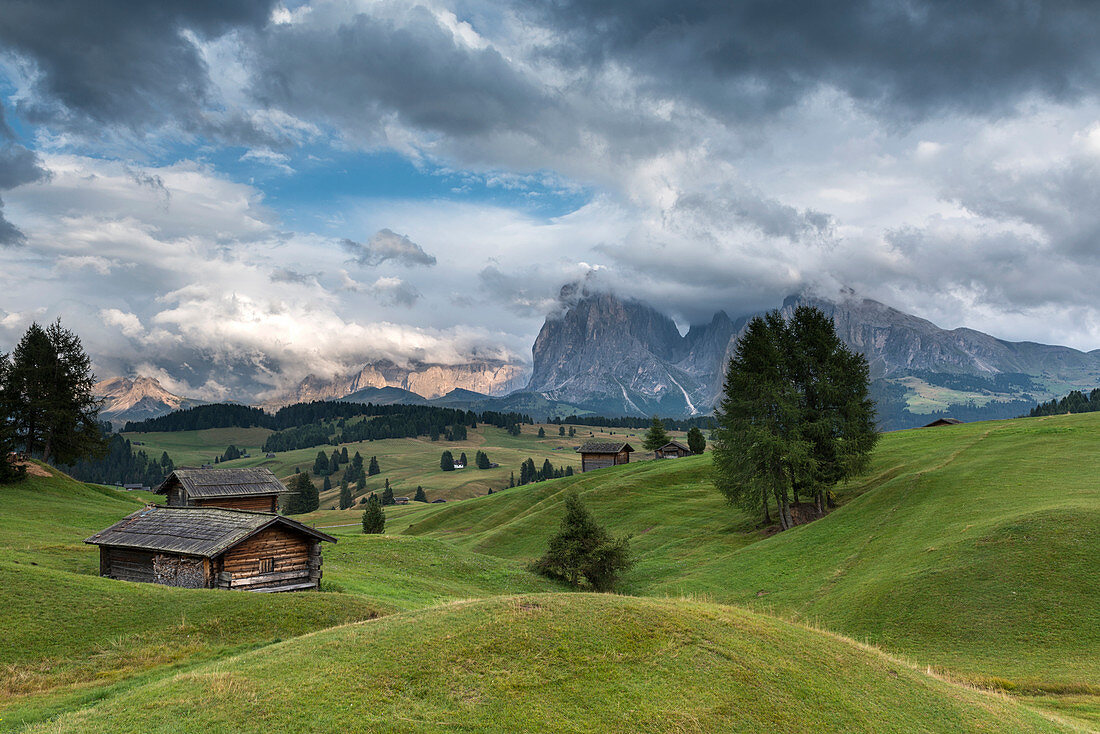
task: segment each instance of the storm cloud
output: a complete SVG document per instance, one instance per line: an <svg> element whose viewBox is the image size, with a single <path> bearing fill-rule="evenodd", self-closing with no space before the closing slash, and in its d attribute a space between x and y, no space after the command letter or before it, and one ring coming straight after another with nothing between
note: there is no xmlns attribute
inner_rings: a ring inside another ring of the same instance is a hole
<svg viewBox="0 0 1100 734"><path fill-rule="evenodd" d="M1100 98L1100 5L1008 0L987 3L874 0L828 3L699 0L514 2L350 3L339 0L187 4L0 1L0 99L9 114L0 135L0 349L30 318L63 315L77 323L104 370L156 372L206 397L268 395L308 373L342 374L366 359L457 361L493 351L520 360L567 282L648 300L686 326L724 308L732 317L776 305L792 291L852 289L943 324L1087 348L1100 346L1100 317L1093 286L1100 278Z"/></svg>

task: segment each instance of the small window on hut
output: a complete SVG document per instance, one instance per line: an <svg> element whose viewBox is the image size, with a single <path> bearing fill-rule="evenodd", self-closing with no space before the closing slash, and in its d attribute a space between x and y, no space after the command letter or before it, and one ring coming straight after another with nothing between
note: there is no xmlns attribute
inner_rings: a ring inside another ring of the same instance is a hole
<svg viewBox="0 0 1100 734"><path fill-rule="evenodd" d="M274 568L274 558L267 558L259 560L259 566L258 573L269 573L273 572Z"/></svg>

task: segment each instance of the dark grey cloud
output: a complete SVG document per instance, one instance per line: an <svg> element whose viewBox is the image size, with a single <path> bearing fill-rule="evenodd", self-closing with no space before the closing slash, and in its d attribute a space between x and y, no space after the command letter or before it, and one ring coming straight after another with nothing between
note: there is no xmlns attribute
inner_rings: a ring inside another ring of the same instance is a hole
<svg viewBox="0 0 1100 734"><path fill-rule="evenodd" d="M553 112L552 100L494 48L472 48L463 44L425 7L413 7L398 20L362 13L344 19L335 26L306 22L271 27L255 39L253 93L260 103L311 119L320 115L345 130L354 131L358 137L382 136L382 129L394 115L408 127L468 138L505 130L544 137L549 129L541 116ZM568 126L556 126L557 135L569 135Z"/></svg>
<svg viewBox="0 0 1100 734"><path fill-rule="evenodd" d="M217 37L237 27L260 27L269 17L274 0L243 0L231 2L212 0L179 3L133 2L126 0L50 0L1 0L0 5L0 46L33 63L35 70L33 96L20 104L18 111L32 121L90 130L101 124L120 125L139 131L167 123L178 123L186 129L202 132L211 128L203 107L208 101L209 73L197 49L183 34L188 30L202 37Z"/></svg>
<svg viewBox="0 0 1100 734"><path fill-rule="evenodd" d="M33 152L15 142L14 134L6 122L2 106L0 106L0 191L9 190L21 185L41 180L47 177L48 173L41 165L37 155ZM3 216L4 203L0 198L0 246L13 246L21 244L25 238L22 232Z"/></svg>
<svg viewBox="0 0 1100 734"><path fill-rule="evenodd" d="M846 2L805 2L801 0L650 0L563 0L519 6L533 21L553 27L559 35L542 51L563 64L591 68L618 63L643 76L646 86L662 95L691 98L696 104L720 114L746 118L774 112L796 103L806 94L824 85L835 87L876 109L919 116L945 110L998 114L1033 95L1062 102L1095 95L1100 74L1100 47L1094 30L1100 25L1100 4L1087 1L999 0L977 3L942 0L850 0Z"/></svg>
<svg viewBox="0 0 1100 734"><path fill-rule="evenodd" d="M367 243L359 243L349 239L342 240L341 246L352 255L353 261L362 266L376 266L387 261L393 261L408 266L418 265L433 266L438 262L434 256L427 253L417 244L404 235L397 234L385 227L370 238Z"/></svg>

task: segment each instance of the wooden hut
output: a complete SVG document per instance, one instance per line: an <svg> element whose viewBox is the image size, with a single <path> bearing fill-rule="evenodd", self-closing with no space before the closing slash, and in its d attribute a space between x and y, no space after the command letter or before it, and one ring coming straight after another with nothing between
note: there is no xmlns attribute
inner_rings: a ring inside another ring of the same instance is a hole
<svg viewBox="0 0 1100 734"><path fill-rule="evenodd" d="M265 512L276 512L278 495L288 491L268 468L252 468L214 469L178 469L166 478L164 482L155 489L155 493L167 495L167 505L171 507L217 507Z"/></svg>
<svg viewBox="0 0 1100 734"><path fill-rule="evenodd" d="M952 418L940 418L922 427L927 428L961 424L962 421Z"/></svg>
<svg viewBox="0 0 1100 734"><path fill-rule="evenodd" d="M617 465L629 463L629 456L634 450L628 443L620 442L588 441L575 450L581 454L582 466L581 471L585 472Z"/></svg>
<svg viewBox="0 0 1100 734"><path fill-rule="evenodd" d="M668 458L679 458L691 455L691 451L687 446L677 441L673 440L655 451L655 458L659 459Z"/></svg>
<svg viewBox="0 0 1100 734"><path fill-rule="evenodd" d="M318 588L322 573L321 541L336 542L335 538L277 514L217 508L148 506L84 541L100 547L100 575L110 578L188 588L239 589L266 592L292 591Z"/></svg>

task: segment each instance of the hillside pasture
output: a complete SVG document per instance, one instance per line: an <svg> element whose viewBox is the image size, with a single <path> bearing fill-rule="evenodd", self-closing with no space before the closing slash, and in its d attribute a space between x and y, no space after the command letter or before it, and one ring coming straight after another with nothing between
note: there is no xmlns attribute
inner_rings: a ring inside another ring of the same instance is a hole
<svg viewBox="0 0 1100 734"><path fill-rule="evenodd" d="M813 623L870 642L969 681L1019 690L1100 692L1100 563L1100 484L1100 416L1087 415L991 422L900 432L884 436L869 474L841 489L842 506L823 519L776 535L756 527L754 520L725 505L708 483L709 458L697 457L625 466L501 493L410 518L404 532L446 539L459 547L522 561L537 557L556 525L566 493L577 492L601 523L617 534L630 534L639 561L620 587L627 593L651 596L694 596L746 606Z"/></svg>
<svg viewBox="0 0 1100 734"><path fill-rule="evenodd" d="M272 646L145 685L31 731L195 732L470 731L611 732L851 732L855 731L1064 732L1073 731L1006 698L970 690L932 678L901 661L834 636L731 607L680 600L643 599L610 595L550 594L465 602L338 628Z"/></svg>
<svg viewBox="0 0 1100 734"><path fill-rule="evenodd" d="M469 429L467 441L431 441L426 437L366 441L279 452L270 460L258 447L270 432L265 429L213 429L172 433L126 434L129 439L143 441L142 448L152 455L167 451L177 465L210 462L215 454L220 456L230 443L250 450L251 458L234 460L218 465L226 468L260 466L267 468L286 481L298 470L311 472L319 450L330 456L333 450L347 448L349 456L358 451L368 462L371 456L378 456L381 474L368 478L366 489L355 493L356 500L373 492L381 493L385 479L389 479L395 495L412 497L417 486L423 486L429 499L459 500L487 494L507 487L513 472L518 479L520 466L529 457L540 468L546 459L556 467L572 466L575 472L580 470L580 457L573 449L591 437L629 441L639 450L644 431L624 428L600 428L576 426L577 434L573 439L558 436L558 426L553 424L522 425L520 436L512 436L505 430L482 424L476 429ZM440 456L445 449L451 451L456 461L464 451L470 463L465 469L445 473L440 467ZM337 506L339 480L343 473L342 469L332 477L334 490L321 495L321 508L330 510ZM498 468L479 470L472 464L477 450L483 450ZM644 451L632 455L632 462L651 458ZM684 432L670 432L671 437L684 441ZM539 427L545 430L545 438L537 438ZM173 445L187 461L178 460ZM315 484L320 488L322 479L313 476Z"/></svg>

